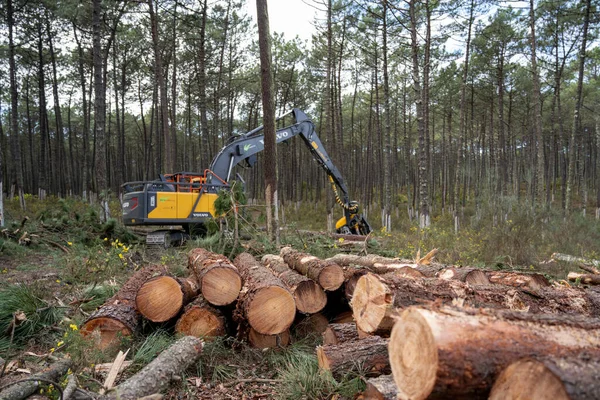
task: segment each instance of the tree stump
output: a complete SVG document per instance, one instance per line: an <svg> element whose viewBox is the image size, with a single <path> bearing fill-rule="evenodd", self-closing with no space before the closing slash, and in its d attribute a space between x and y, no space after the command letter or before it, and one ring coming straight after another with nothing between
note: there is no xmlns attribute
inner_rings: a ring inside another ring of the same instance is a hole
<svg viewBox="0 0 600 400"><path fill-rule="evenodd" d="M344 273L342 268L334 262L321 260L308 254L299 252L289 247L285 247L281 250L280 255L289 266L297 271L301 274L310 278L319 283L322 288L327 291L333 291L339 289L344 282Z"/></svg>
<svg viewBox="0 0 600 400"><path fill-rule="evenodd" d="M217 254L201 248L197 248L191 250L188 254L188 267L196 278L200 290L204 298L210 303L217 306L222 306L231 304L238 298L242 285L242 280L236 267L223 255Z"/></svg>
<svg viewBox="0 0 600 400"><path fill-rule="evenodd" d="M239 322L245 320L259 333L266 335L273 335L282 333L290 327L295 317L296 309L294 298L282 281L271 273L269 269L263 266L248 253L242 253L235 258L234 263L244 278L244 288L239 299L235 315Z"/></svg>
<svg viewBox="0 0 600 400"><path fill-rule="evenodd" d="M321 286L313 280L300 274L287 266L281 257L274 255L264 255L261 261L263 265L271 270L286 286L293 294L297 310L304 314L313 314L322 310L327 303L327 297Z"/></svg>

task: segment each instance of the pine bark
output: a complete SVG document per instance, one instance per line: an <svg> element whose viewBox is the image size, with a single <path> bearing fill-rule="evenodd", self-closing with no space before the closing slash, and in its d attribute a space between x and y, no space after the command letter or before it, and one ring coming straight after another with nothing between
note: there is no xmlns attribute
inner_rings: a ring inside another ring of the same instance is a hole
<svg viewBox="0 0 600 400"><path fill-rule="evenodd" d="M324 290L331 291L338 289L344 282L344 276L343 269L337 264L333 262L319 259L308 254L299 252L289 247L285 247L281 250L280 254L286 263L301 274L310 278L319 283Z"/></svg>
<svg viewBox="0 0 600 400"><path fill-rule="evenodd" d="M224 306L232 303L237 299L242 287L242 279L238 270L225 256L211 252L201 248L197 248L191 250L188 254L188 268L195 277L197 281L199 289L206 300L210 303L217 306Z"/></svg>
<svg viewBox="0 0 600 400"><path fill-rule="evenodd" d="M366 380L366 390L357 398L360 400L396 400L398 397L398 391L392 375L382 375L378 377L372 378Z"/></svg>
<svg viewBox="0 0 600 400"><path fill-rule="evenodd" d="M588 400L597 399L600 388L600 382L597 377L600 370L600 362L597 358L597 354L583 353L564 356L535 356L517 361L509 365L500 375L495 382L490 395L490 400L515 400L521 398L525 392L528 397L534 399L577 400Z"/></svg>
<svg viewBox="0 0 600 400"><path fill-rule="evenodd" d="M359 340L361 338L356 326L355 322L349 322L345 323L333 323L329 324L323 333L323 345L337 345L342 344L347 342Z"/></svg>
<svg viewBox="0 0 600 400"><path fill-rule="evenodd" d="M434 302L449 304L458 302L470 306L533 312L538 313L569 314L579 314L595 317L600 316L600 297L598 293L577 288L557 288L549 287L541 288L534 296L520 289L501 285L481 286L474 287L456 280L424 279L409 278L387 274L382 277L372 274L367 274L358 281L352 302L353 314L358 327L366 333L375 334L384 334L390 331L393 324L393 318L398 308L405 308L412 305L427 304Z"/></svg>
<svg viewBox="0 0 600 400"><path fill-rule="evenodd" d="M464 267L460 268L454 267L449 267L439 272L437 276L438 278L446 280L458 280L470 284L489 285L490 281L484 271L480 269L476 268L470 268Z"/></svg>
<svg viewBox="0 0 600 400"><path fill-rule="evenodd" d="M325 306L327 302L327 297L320 285L313 280L300 274L296 271L290 268L283 260L280 256L272 255L266 255L261 259L262 264L274 273L283 282L293 295L297 310L304 314L313 314L322 310Z"/></svg>
<svg viewBox="0 0 600 400"><path fill-rule="evenodd" d="M391 368L401 399L450 398L486 398L495 380L504 368L523 357L547 355L555 357L582 351L590 351L600 356L598 349L600 342L600 320L578 315L548 315L505 311L463 309L450 307L435 308L411 307L403 311L390 336L389 349Z"/></svg>
<svg viewBox="0 0 600 400"><path fill-rule="evenodd" d="M234 263L239 270L244 280L244 286L239 299L234 317L239 321L245 321L259 333L266 335L280 334L289 328L294 320L296 309L294 298L281 280L275 276L265 267L255 260L253 256L247 253L242 253L235 258Z"/></svg>
<svg viewBox="0 0 600 400"><path fill-rule="evenodd" d="M318 346L316 350L320 369L330 371L334 377L339 377L354 372L364 373L368 376L376 376L390 372L390 367L388 353L388 341L378 336L371 337L337 345L328 345Z"/></svg>
<svg viewBox="0 0 600 400"><path fill-rule="evenodd" d="M135 307L135 298L138 291L143 284L152 277L166 273L165 267L157 265L141 269L131 276L128 280L115 295L108 300L88 318L81 328L81 331L84 336L92 335L100 349L105 349L112 345L118 344L120 336L129 336L135 333L138 329L140 321L140 316Z"/></svg>

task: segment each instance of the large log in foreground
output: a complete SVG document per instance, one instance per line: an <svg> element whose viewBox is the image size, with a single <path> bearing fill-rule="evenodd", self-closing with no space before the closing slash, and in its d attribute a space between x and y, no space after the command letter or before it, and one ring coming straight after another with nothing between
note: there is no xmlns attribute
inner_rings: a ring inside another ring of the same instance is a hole
<svg viewBox="0 0 600 400"><path fill-rule="evenodd" d="M198 286L195 278L182 279L166 275L152 278L146 281L140 288L137 293L135 301L137 310L147 319L154 322L165 322L177 316L183 307L193 299L198 293Z"/></svg>
<svg viewBox="0 0 600 400"><path fill-rule="evenodd" d="M178 320L175 327L176 332L189 336L200 337L206 339L225 335L226 331L226 319L220 310L211 306L200 294L196 299L186 306L184 312Z"/></svg>
<svg viewBox="0 0 600 400"><path fill-rule="evenodd" d="M333 291L341 287L344 282L344 273L342 268L334 262L321 260L308 254L299 252L289 247L284 247L280 252L281 256L288 265L303 275L308 277L319 283L324 290Z"/></svg>
<svg viewBox="0 0 600 400"><path fill-rule="evenodd" d="M399 398L416 400L431 397L458 398L486 398L496 378L505 367L523 357L546 355L554 357L585 350L600 355L600 320L579 316L534 314L501 310L462 310L455 308L428 309L420 307L411 307L403 311L392 331L389 344L390 365L399 393Z"/></svg>
<svg viewBox="0 0 600 400"><path fill-rule="evenodd" d="M294 298L282 281L271 273L269 269L263 266L249 253L242 253L235 258L234 263L244 278L244 289L240 295L236 311L236 318L240 321L247 320L248 324L259 333L266 335L274 335L282 333L290 327L295 317L296 309Z"/></svg>
<svg viewBox="0 0 600 400"><path fill-rule="evenodd" d="M268 254L261 259L262 264L271 270L275 275L279 277L282 281L290 290L294 297L296 306L298 311L304 314L313 314L322 310L327 303L327 296L319 284L313 280L300 274L296 271L288 267L280 256Z"/></svg>
<svg viewBox="0 0 600 400"><path fill-rule="evenodd" d="M237 299L242 286L242 280L237 269L225 256L211 252L202 248L197 248L191 250L188 254L188 267L195 276L202 294L207 301L214 305L219 306L229 305Z"/></svg>
<svg viewBox="0 0 600 400"><path fill-rule="evenodd" d="M540 357L523 359L509 365L500 375L493 386L490 396L490 400L515 400L523 398L523 394L527 393L528 398L535 399L570 400L590 400L597 399L600 393L600 361L596 356L583 352L584 353L561 357Z"/></svg>
<svg viewBox="0 0 600 400"><path fill-rule="evenodd" d="M389 373L390 367L388 353L388 343L386 339L377 336L373 336L364 339L345 342L339 345L328 345L318 346L316 350L319 367L323 370L330 371L335 378L339 377L347 374L351 372L360 372L370 376L380 376L378 375Z"/></svg>
<svg viewBox="0 0 600 400"><path fill-rule="evenodd" d="M390 331L393 324L393 315L398 308L434 302L449 304L456 302L475 307L483 307L542 313L579 314L594 316L600 315L599 294L577 288L562 288L542 287L535 296L516 288L501 285L481 286L474 287L456 280L422 279L413 279L387 274L382 277L372 274L367 274L358 280L351 303L354 317L359 328L367 333L384 334Z"/></svg>
<svg viewBox="0 0 600 400"><path fill-rule="evenodd" d="M203 346L202 340L198 338L190 336L186 336L178 340L136 374L123 383L118 386L102 397L108 399L131 400L161 392L168 386L175 376L179 376L199 358L201 354Z"/></svg>
<svg viewBox="0 0 600 400"><path fill-rule="evenodd" d="M167 272L165 267L156 265L143 268L132 275L128 280L114 296L108 300L88 318L81 328L82 335L86 336L96 332L93 336L98 335L95 338L97 346L101 349L105 349L119 340L121 336L128 336L133 334L137 330L140 320L140 316L135 307L135 298L138 291L144 282L154 277L163 275Z"/></svg>

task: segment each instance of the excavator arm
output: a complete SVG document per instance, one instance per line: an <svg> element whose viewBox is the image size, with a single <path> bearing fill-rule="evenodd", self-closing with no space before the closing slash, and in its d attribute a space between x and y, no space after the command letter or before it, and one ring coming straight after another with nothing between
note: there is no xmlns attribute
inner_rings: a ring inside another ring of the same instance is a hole
<svg viewBox="0 0 600 400"><path fill-rule="evenodd" d="M359 214L359 207L357 202L349 200L349 192L341 174L329 156L315 130L314 124L303 111L296 108L290 112L278 118L279 120L292 113L296 123L276 131L276 143L284 142L296 136L300 136L309 149L314 158L325 171L328 176L335 194L336 201L344 210L344 217L337 222L336 228L340 233L359 234L367 234L371 231L371 227L363 216ZM263 125L249 132L239 136L226 145L213 160L210 169L213 173L225 181L229 182L234 167L244 161L250 167L256 163L256 154L264 150L264 140ZM337 190L341 191L341 197Z"/></svg>

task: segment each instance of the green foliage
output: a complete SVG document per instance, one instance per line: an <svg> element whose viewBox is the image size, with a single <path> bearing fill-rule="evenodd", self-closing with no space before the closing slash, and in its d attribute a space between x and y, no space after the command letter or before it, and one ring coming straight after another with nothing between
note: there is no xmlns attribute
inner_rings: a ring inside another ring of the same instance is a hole
<svg viewBox="0 0 600 400"><path fill-rule="evenodd" d="M0 291L0 332L6 333L9 338L13 337L13 343L21 344L33 336L40 333L50 326L59 321L63 314L63 309L50 304L42 299L41 294L41 288L33 286L21 285L12 285Z"/></svg>
<svg viewBox="0 0 600 400"><path fill-rule="evenodd" d="M71 250L65 257L65 262L64 279L69 282L84 283L102 282L112 277L120 275L127 270L127 268L135 265L131 258L132 252L131 246L126 245L117 239L110 241L106 238L102 241L95 242L87 246L79 245L71 246Z"/></svg>
<svg viewBox="0 0 600 400"><path fill-rule="evenodd" d="M105 282L101 284L95 284L87 286L83 290L82 297L91 300L86 302L81 305L81 309L86 312L91 312L101 306L106 300L114 295L118 291L118 286L109 282Z"/></svg>
<svg viewBox="0 0 600 400"><path fill-rule="evenodd" d="M162 330L157 330L146 337L136 349L133 358L133 362L141 366L145 365L152 361L159 354L170 346L175 340L172 334Z"/></svg>
<svg viewBox="0 0 600 400"><path fill-rule="evenodd" d="M93 367L97 364L108 362L113 360L120 348L126 346L113 346L104 350L99 348L92 337L88 336L83 336L78 329L76 323L71 323L61 338L53 346L50 350L52 352L61 352L69 355L74 365L73 370L79 370L86 367ZM129 342L130 338L121 338L125 342Z"/></svg>

